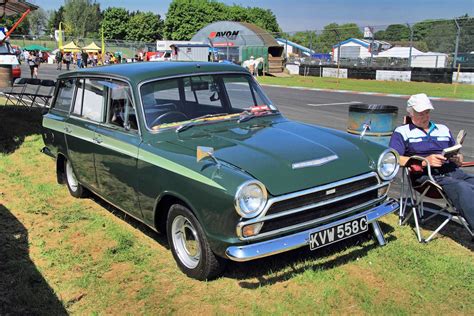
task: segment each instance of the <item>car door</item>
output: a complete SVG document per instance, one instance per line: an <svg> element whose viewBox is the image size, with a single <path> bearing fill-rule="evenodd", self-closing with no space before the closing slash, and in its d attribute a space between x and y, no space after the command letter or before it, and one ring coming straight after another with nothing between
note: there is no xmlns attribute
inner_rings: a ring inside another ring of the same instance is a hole
<svg viewBox="0 0 474 316"><path fill-rule="evenodd" d="M95 164L100 193L109 201L135 217L142 218L136 191L137 187L137 165L138 149L141 142L141 138L139 133L135 109L132 99L129 85L124 82L113 80L106 83L108 92L107 101L107 112L105 122L96 128L96 137L99 143L99 148L96 153Z"/></svg>
<svg viewBox="0 0 474 316"><path fill-rule="evenodd" d="M81 184L95 191L98 189L97 179L95 170L94 155L97 149L97 140L95 136L95 130L103 118L104 99L103 92L99 89L91 90L90 84L86 86L90 81L89 79L79 79L76 84L77 87L71 113L65 124L65 132L68 151L68 158L72 164L76 176Z"/></svg>

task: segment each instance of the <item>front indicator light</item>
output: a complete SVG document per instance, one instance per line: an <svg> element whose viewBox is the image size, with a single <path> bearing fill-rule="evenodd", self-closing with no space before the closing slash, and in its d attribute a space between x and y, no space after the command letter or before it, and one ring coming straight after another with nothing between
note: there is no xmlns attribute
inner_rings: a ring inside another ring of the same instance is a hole
<svg viewBox="0 0 474 316"><path fill-rule="evenodd" d="M243 227L242 232L243 237L249 237L257 235L260 231L263 225L263 223L257 223L249 225Z"/></svg>

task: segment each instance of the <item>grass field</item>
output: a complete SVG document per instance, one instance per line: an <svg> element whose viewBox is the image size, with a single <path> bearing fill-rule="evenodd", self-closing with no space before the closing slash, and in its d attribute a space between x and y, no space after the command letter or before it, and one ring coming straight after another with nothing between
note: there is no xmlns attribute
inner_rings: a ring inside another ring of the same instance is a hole
<svg viewBox="0 0 474 316"><path fill-rule="evenodd" d="M10 107L0 107L0 247L0 314L43 314L47 315L82 314L94 315L105 314L119 315L130 314L252 314L256 315L321 314L442 315L447 314L474 315L474 302L471 298L474 290L474 243L453 224L438 238L428 244L418 244L411 226L398 227L396 215L386 216L381 224L389 244L381 248L366 235L313 253L303 249L244 264L231 263L222 278L208 282L200 282L185 277L176 267L164 236L157 234L99 199L75 199L69 195L67 188L56 183L54 161L39 152L43 145L39 113Z"/></svg>
<svg viewBox="0 0 474 316"><path fill-rule="evenodd" d="M373 92L409 95L420 93L425 93L431 97L440 97L466 99L470 99L474 100L474 85L461 84L457 85L455 94L455 84L425 83L427 82L407 82L385 81L346 79L327 78L307 76L292 76L289 78L281 78L266 76L260 76L256 79L262 84L269 84L287 86L294 86L335 90L343 90Z"/></svg>

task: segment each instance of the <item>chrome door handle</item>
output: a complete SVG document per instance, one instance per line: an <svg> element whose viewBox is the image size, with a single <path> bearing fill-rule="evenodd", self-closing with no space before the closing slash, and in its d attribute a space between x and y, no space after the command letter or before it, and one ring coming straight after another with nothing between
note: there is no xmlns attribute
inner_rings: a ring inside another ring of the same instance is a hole
<svg viewBox="0 0 474 316"><path fill-rule="evenodd" d="M102 138L98 137L94 137L96 138L93 138L93 141L98 144L102 143L103 142Z"/></svg>
<svg viewBox="0 0 474 316"><path fill-rule="evenodd" d="M66 127L65 125L64 130L66 133L71 133L72 131L72 129L67 126Z"/></svg>

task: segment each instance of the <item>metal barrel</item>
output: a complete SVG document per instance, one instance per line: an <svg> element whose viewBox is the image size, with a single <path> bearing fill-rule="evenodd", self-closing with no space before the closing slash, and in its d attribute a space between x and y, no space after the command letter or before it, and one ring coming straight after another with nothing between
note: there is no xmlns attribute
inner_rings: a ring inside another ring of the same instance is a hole
<svg viewBox="0 0 474 316"><path fill-rule="evenodd" d="M0 88L10 87L12 84L12 72L11 65L0 65Z"/></svg>
<svg viewBox="0 0 474 316"><path fill-rule="evenodd" d="M364 138L386 146L388 146L389 141L397 122L398 108L394 106L375 104L352 104L349 108L349 115L347 128L347 132L357 135L361 135L363 133L365 124L370 124L370 129L367 129L364 135Z"/></svg>

